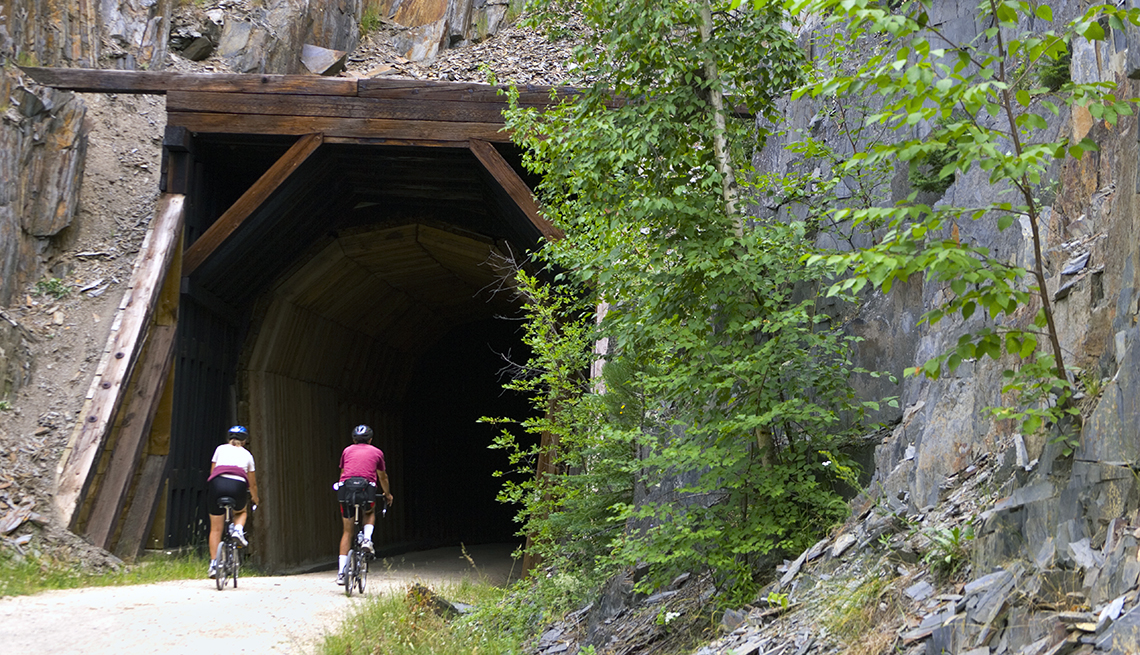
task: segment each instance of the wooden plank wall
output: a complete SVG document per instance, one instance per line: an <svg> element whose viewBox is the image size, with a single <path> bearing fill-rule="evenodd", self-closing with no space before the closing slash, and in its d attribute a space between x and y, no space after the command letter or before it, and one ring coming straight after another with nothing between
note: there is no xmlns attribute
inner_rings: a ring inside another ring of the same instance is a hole
<svg viewBox="0 0 1140 655"><path fill-rule="evenodd" d="M400 395L397 380L408 375L409 365L396 351L378 356L384 349L361 335L286 301L277 298L264 316L249 363L249 370L240 372L247 390L251 431L261 436L256 456L264 502L256 527L260 534L289 535L289 539L268 539L258 546L258 563L269 570L290 570L328 562L335 556L340 529L332 486L339 476L337 465L341 451L350 443L351 426L368 422L376 432L374 443L384 449L391 465L394 494L402 490L402 474L399 470L401 429L397 407L377 407L377 397L391 402ZM399 541L403 535L403 515L398 505L377 534L378 545ZM343 358L328 346L343 344ZM321 347L307 347L320 342Z"/></svg>

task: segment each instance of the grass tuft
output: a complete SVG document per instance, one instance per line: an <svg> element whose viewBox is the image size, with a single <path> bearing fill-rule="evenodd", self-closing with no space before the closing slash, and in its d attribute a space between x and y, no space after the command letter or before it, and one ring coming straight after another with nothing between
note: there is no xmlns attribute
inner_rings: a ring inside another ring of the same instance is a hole
<svg viewBox="0 0 1140 655"><path fill-rule="evenodd" d="M498 634L492 634L477 623L463 617L450 620L432 611L430 604L423 602L422 595L404 590L395 590L382 594L372 595L358 610L345 619L337 631L326 636L318 652L330 655L342 655L346 653L383 653L387 655L423 655L445 653L449 655L507 655L521 652L519 645ZM489 584L465 580L459 583L432 590L447 600L476 606L497 603L506 591Z"/></svg>

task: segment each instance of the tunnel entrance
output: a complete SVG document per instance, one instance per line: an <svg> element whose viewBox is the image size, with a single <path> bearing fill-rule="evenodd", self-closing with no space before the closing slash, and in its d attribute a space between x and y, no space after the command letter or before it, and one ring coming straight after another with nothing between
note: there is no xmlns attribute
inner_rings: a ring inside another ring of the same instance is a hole
<svg viewBox="0 0 1140 655"><path fill-rule="evenodd" d="M381 549L514 539L510 510L495 503L497 454L485 448L495 430L472 423L479 414L519 416L526 402L501 395L498 352L520 352L514 324L495 317L517 315L519 306L508 291L511 264L560 232L541 216L531 191L537 180L528 175L504 128L505 90L486 85L406 80L63 69L27 69L41 84L74 91L165 94L167 114L159 204L84 408L59 467L55 504L72 528L129 557L143 546L182 547L202 542L206 527L205 488L211 455L232 423L248 424L263 504L250 524L253 561L269 572L305 568L335 561L340 525L332 492L339 456L354 424L369 423L388 459L396 503L374 540ZM514 96L523 106L543 107L571 96L574 90L527 87Z"/></svg>

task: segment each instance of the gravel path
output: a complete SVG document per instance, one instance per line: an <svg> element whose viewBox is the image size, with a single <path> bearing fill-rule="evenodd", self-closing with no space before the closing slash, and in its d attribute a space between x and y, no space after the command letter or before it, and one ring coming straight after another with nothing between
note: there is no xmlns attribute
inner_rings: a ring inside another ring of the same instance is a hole
<svg viewBox="0 0 1140 655"><path fill-rule="evenodd" d="M331 571L289 576L240 578L238 587L217 591L212 580L202 579L133 586L88 588L47 592L35 595L0 599L0 651L16 655L43 653L83 653L87 655L171 654L312 653L325 633L335 630L343 618L363 600L357 595L347 599ZM440 549L398 556L371 566L366 597L391 589L400 590L413 580L432 585L476 576L501 585L511 572L510 546L479 546L466 549L478 566L474 569L458 549Z"/></svg>

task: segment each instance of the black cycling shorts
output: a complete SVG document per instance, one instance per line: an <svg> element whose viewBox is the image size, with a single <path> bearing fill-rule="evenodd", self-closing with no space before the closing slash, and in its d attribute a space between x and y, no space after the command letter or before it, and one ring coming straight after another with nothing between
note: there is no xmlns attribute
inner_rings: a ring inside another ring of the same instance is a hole
<svg viewBox="0 0 1140 655"><path fill-rule="evenodd" d="M224 514L224 510L218 503L218 498L229 496L235 500L234 510L241 510L245 508L248 491L247 481L234 479L219 475L208 482L207 497L208 514L219 516Z"/></svg>
<svg viewBox="0 0 1140 655"><path fill-rule="evenodd" d="M360 502L363 506L365 513L371 512L375 505L376 493L377 489L375 484L366 482L362 485L353 484L351 479L342 482L336 493L340 504L342 517L348 519L353 518L355 503Z"/></svg>

